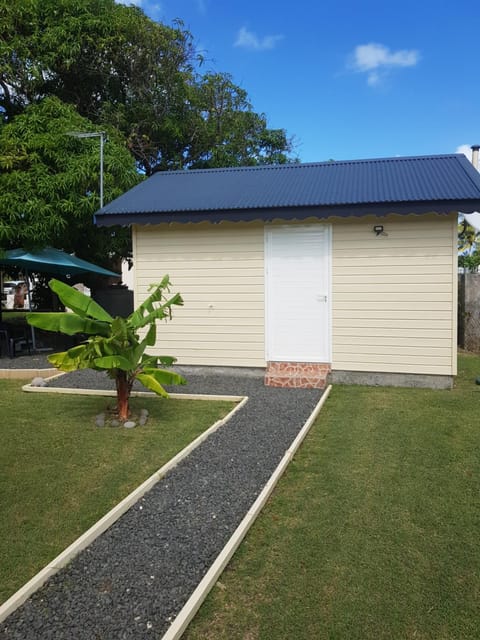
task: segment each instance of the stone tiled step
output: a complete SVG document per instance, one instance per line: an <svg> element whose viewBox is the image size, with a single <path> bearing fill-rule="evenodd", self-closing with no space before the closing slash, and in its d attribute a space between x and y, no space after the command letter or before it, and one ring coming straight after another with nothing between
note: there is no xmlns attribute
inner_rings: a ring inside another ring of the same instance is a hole
<svg viewBox="0 0 480 640"><path fill-rule="evenodd" d="M328 363L283 362L268 362L265 377L265 385L270 386L289 388L325 388L327 381L327 377L332 366Z"/></svg>
<svg viewBox="0 0 480 640"><path fill-rule="evenodd" d="M265 375L265 385L274 387L291 388L322 389L327 386L327 380L326 376L310 376L312 377L304 376L291 376Z"/></svg>

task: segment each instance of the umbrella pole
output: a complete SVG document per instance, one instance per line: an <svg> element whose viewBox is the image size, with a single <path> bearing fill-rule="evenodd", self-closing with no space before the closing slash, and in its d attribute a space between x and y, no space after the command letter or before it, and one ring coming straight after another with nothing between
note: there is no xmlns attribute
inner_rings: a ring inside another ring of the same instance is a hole
<svg viewBox="0 0 480 640"><path fill-rule="evenodd" d="M28 270L25 270L25 278L27 286L28 306L28 310L32 312L31 296L31 292L29 274ZM34 353L37 351L35 329L31 324L30 326L31 335L32 343L32 350Z"/></svg>

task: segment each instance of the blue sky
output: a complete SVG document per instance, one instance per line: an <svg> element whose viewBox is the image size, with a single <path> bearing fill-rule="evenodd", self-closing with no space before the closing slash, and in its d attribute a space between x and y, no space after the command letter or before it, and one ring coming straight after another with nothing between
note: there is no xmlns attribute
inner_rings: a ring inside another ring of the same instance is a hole
<svg viewBox="0 0 480 640"><path fill-rule="evenodd" d="M285 128L294 141L296 153L302 162L456 152L461 145L480 144L480 74L478 58L478 29L480 22L480 3L472 0L401 1L301 0L285 2L281 0L243 0L239 3L222 0L134 0L148 15L167 24L179 17L193 34L197 47L206 57L204 70L228 72L247 92L256 111L265 113L271 128Z"/></svg>

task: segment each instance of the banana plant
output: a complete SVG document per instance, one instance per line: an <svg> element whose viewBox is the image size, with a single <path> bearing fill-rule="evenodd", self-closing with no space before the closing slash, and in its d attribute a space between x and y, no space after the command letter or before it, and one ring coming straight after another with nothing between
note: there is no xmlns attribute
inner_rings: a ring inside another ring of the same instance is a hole
<svg viewBox="0 0 480 640"><path fill-rule="evenodd" d="M170 296L170 280L167 274L159 284L151 285L147 299L127 318L113 317L95 301L72 287L56 279L49 281L49 288L58 295L60 301L72 312L48 313L33 312L26 315L29 324L39 329L72 335L83 334L87 336L85 341L63 352L53 354L48 357L49 362L62 371L70 371L87 368L104 371L116 382L117 410L119 419L125 421L129 416L129 401L133 384L136 379L150 390L163 397L168 397L163 384L186 384L184 378L175 372L159 368L160 365L169 367L177 360L170 356L154 356L146 353L146 349L156 344L156 320L171 319L173 306L184 304L179 293ZM147 326L143 339L138 332Z"/></svg>

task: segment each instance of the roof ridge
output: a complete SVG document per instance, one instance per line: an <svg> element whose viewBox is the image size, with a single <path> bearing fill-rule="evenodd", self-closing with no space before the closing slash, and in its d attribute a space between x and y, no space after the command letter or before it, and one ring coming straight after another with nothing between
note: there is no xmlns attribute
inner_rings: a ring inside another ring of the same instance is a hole
<svg viewBox="0 0 480 640"><path fill-rule="evenodd" d="M196 174L209 173L264 171L284 169L303 169L311 167L349 165L385 163L392 162L392 163L408 161L421 161L435 159L446 159L465 155L460 153L450 154L433 154L418 156L396 156L372 158L367 158L340 160L333 159L324 161L300 163L302 162L290 162L278 164L241 165L241 166L188 169L180 169L161 171L155 171L153 175L159 174L163 175L167 174L172 175L176 174L181 175L196 173Z"/></svg>

